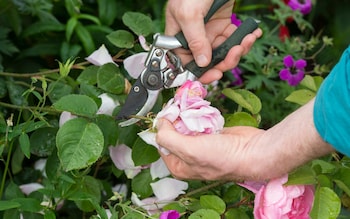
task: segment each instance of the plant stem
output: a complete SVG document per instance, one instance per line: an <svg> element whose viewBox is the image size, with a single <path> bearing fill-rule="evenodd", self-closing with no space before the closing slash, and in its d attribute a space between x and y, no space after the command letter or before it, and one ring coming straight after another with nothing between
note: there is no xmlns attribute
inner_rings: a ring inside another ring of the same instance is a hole
<svg viewBox="0 0 350 219"><path fill-rule="evenodd" d="M3 107L9 108L21 110L21 109L30 110L34 110L38 108L39 107L27 106L19 106L3 102L0 102L0 106L5 106ZM59 111L50 107L42 107L41 110L52 114L58 114L62 112L60 111Z"/></svg>
<svg viewBox="0 0 350 219"><path fill-rule="evenodd" d="M13 145L13 142L11 142L10 145L7 156L7 159L5 165L5 169L4 169L1 183L0 190L0 198L2 198L3 193L5 185L6 178L9 167L9 165L11 157Z"/></svg>
<svg viewBox="0 0 350 219"><path fill-rule="evenodd" d="M206 191L213 188L223 185L227 183L227 181L219 181L215 182L211 184L207 185L192 191L185 194L183 197L189 197L198 193L200 193L204 191Z"/></svg>

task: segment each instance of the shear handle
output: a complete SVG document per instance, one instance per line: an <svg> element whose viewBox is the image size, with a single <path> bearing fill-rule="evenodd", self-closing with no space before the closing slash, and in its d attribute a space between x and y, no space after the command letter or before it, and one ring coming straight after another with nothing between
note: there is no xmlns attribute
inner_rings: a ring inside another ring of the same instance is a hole
<svg viewBox="0 0 350 219"><path fill-rule="evenodd" d="M258 28L258 24L256 22L253 18L247 18L233 33L229 38L228 37L224 43L223 43L218 47L213 50L212 55L212 60L210 64L208 66L204 67L200 67L196 64L194 60L193 60L186 65L185 68L186 69L193 73L197 78L201 77L205 72L212 68L219 63L224 60L228 52L233 46L238 45L242 42L243 38L248 34L253 32L254 30Z"/></svg>
<svg viewBox="0 0 350 219"><path fill-rule="evenodd" d="M229 2L229 0L214 0L214 1L206 16L204 18L204 23L207 23L208 21L218 9L222 7L225 3ZM189 49L188 44L184 36L183 32L180 32L175 35L175 36L177 39L181 44L183 48L188 49Z"/></svg>

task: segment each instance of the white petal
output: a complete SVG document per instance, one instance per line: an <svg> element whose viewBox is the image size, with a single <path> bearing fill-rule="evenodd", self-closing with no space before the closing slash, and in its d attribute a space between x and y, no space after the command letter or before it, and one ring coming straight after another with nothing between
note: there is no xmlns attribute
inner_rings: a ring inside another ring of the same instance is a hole
<svg viewBox="0 0 350 219"><path fill-rule="evenodd" d="M141 35L138 37L141 47L146 51L150 51L151 48L150 47L147 43L145 37Z"/></svg>
<svg viewBox="0 0 350 219"><path fill-rule="evenodd" d="M183 181L167 177L167 178L160 179L159 181L150 184L156 197L161 201L168 201L173 200L181 194L185 194L184 190L187 190L188 187L188 183Z"/></svg>
<svg viewBox="0 0 350 219"><path fill-rule="evenodd" d="M133 204L138 206L146 210L150 213L162 208L162 207L166 205L166 203L157 203L158 201L157 197L151 197L141 200L138 197L135 193L132 193L131 200Z"/></svg>
<svg viewBox="0 0 350 219"><path fill-rule="evenodd" d="M39 189L44 188L44 186L38 183L27 183L29 184L24 184L19 186L19 187L24 194L28 195L33 192L38 190Z"/></svg>
<svg viewBox="0 0 350 219"><path fill-rule="evenodd" d="M145 52L141 52L128 57L123 61L124 65L124 67L129 74L129 75L135 79L138 78L141 73L145 68L145 62L148 55L149 54Z"/></svg>
<svg viewBox="0 0 350 219"><path fill-rule="evenodd" d="M125 197L127 196L128 190L127 186L124 182L124 184L116 184L116 185L112 187L112 191L115 192L116 192L124 196Z"/></svg>
<svg viewBox="0 0 350 219"><path fill-rule="evenodd" d="M101 46L98 50L94 51L91 55L86 58L86 60L93 64L97 66L101 66L105 64L110 63L116 64L113 60L112 56L109 53L105 46L106 45L101 45Z"/></svg>
<svg viewBox="0 0 350 219"><path fill-rule="evenodd" d="M123 144L116 146L110 146L109 148L110 156L113 162L118 169L123 170L133 168L135 167L134 163L132 159L132 149L127 146Z"/></svg>
<svg viewBox="0 0 350 219"><path fill-rule="evenodd" d="M67 122L67 121L78 117L74 115L67 111L63 111L60 116L59 123L59 127L62 127L65 122Z"/></svg>
<svg viewBox="0 0 350 219"><path fill-rule="evenodd" d="M45 178L46 176L47 178L45 169L46 165L47 159L41 159L37 160L34 164L34 169L39 170L41 173L42 171L42 173Z"/></svg>
<svg viewBox="0 0 350 219"><path fill-rule="evenodd" d="M112 98L107 94L105 93L102 94L97 97L101 98L102 102L100 107L97 112L97 114L104 114L112 116L113 112L115 108L116 107L120 105L119 101Z"/></svg>
<svg viewBox="0 0 350 219"><path fill-rule="evenodd" d="M162 178L170 175L170 173L165 163L162 158L159 158L157 161L152 163L150 167L150 173L152 177L152 181L153 180L157 178Z"/></svg>

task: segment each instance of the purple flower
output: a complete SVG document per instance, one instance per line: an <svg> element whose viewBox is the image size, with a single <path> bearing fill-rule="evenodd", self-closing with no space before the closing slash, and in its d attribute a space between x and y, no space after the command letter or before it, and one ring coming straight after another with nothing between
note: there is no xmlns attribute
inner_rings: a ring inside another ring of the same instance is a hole
<svg viewBox="0 0 350 219"><path fill-rule="evenodd" d="M241 25L242 21L239 19L237 17L235 13L232 13L231 18L231 23L238 27L239 26Z"/></svg>
<svg viewBox="0 0 350 219"><path fill-rule="evenodd" d="M179 212L178 212L175 210L167 210L169 211L165 211L161 213L159 219L176 219L180 218L180 216Z"/></svg>
<svg viewBox="0 0 350 219"><path fill-rule="evenodd" d="M290 0L288 3L288 4L292 10L299 10L302 14L306 15L306 14L310 13L310 12L312 8L312 1L310 0Z"/></svg>
<svg viewBox="0 0 350 219"><path fill-rule="evenodd" d="M239 86L243 84L243 81L241 77L242 71L239 67L236 67L231 70L232 74L236 80L232 82L232 85L237 86Z"/></svg>
<svg viewBox="0 0 350 219"><path fill-rule="evenodd" d="M303 79L305 74L304 69L306 67L307 63L305 60L301 59L294 61L293 57L290 55L288 55L284 57L283 62L286 68L282 69L279 73L281 80L285 80L287 81L289 85L294 86L298 85L302 79Z"/></svg>

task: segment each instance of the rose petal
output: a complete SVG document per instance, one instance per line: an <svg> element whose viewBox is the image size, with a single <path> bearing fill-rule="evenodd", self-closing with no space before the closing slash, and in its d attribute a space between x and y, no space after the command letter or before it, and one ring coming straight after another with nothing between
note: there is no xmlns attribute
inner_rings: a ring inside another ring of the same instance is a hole
<svg viewBox="0 0 350 219"><path fill-rule="evenodd" d="M113 112L115 108L116 107L120 105L119 101L112 98L108 95L108 94L104 93L98 96L102 101L101 105L98 110L97 113L98 114L103 114L112 116Z"/></svg>
<svg viewBox="0 0 350 219"><path fill-rule="evenodd" d="M188 183L183 181L171 178L166 177L159 180L157 182L151 183L151 185L153 192L158 199L158 200L163 201L163 200L168 201L173 200L181 194L182 194L186 193L183 191L188 189Z"/></svg>
<svg viewBox="0 0 350 219"><path fill-rule="evenodd" d="M112 56L109 53L104 44L102 44L98 50L94 51L91 55L86 58L86 60L93 64L97 66L101 66L105 64L110 63L116 64L113 60Z"/></svg>
<svg viewBox="0 0 350 219"><path fill-rule="evenodd" d="M44 186L38 183L29 183L27 184L23 184L19 186L19 187L24 194L29 195L29 194L42 188L44 188Z"/></svg>
<svg viewBox="0 0 350 219"><path fill-rule="evenodd" d="M162 158L160 158L155 162L151 163L150 168L150 172L152 179L153 180L157 178L162 178L170 175L170 173L165 163Z"/></svg>
<svg viewBox="0 0 350 219"><path fill-rule="evenodd" d="M148 55L149 54L145 52L141 52L128 57L123 61L124 66L125 70L129 73L129 75L135 79L137 79L145 68L145 62Z"/></svg>

